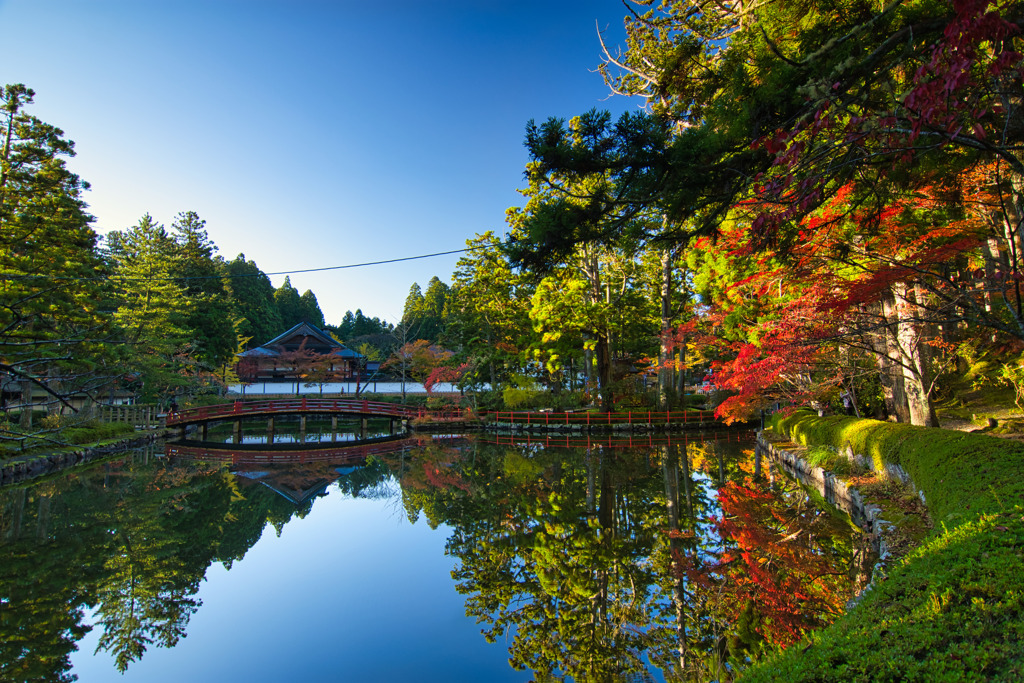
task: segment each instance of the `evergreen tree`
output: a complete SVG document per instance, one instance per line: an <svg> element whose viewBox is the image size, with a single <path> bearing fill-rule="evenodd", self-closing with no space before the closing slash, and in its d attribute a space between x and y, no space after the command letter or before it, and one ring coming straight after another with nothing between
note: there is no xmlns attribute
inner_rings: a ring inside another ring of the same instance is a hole
<svg viewBox="0 0 1024 683"><path fill-rule="evenodd" d="M73 387L84 388L103 379L95 374L98 348L94 343L101 339L104 316L98 307L103 298L98 281L104 270L95 249L97 241L81 195L89 186L66 168L64 159L74 154L73 142L64 139L63 131L26 113L25 107L33 102L34 92L22 84L7 85L0 92L0 370L22 384L24 403L30 401L32 389L44 389L54 401Z"/></svg>
<svg viewBox="0 0 1024 683"><path fill-rule="evenodd" d="M146 213L137 225L125 231L113 231L106 238L114 276L115 293L118 304L113 317L126 352L121 355L125 376L134 380L134 387L144 398L157 398L174 391L173 387L183 385L190 373L186 367L194 361L189 344L192 335L187 327L189 311L187 292L174 271L177 245L162 226Z"/></svg>
<svg viewBox="0 0 1024 683"><path fill-rule="evenodd" d="M275 301L275 290L268 276L252 261L247 261L243 253L224 265L232 308L232 319L236 320L236 334L243 339L248 339L248 345L257 346L267 342L285 329Z"/></svg>
<svg viewBox="0 0 1024 683"><path fill-rule="evenodd" d="M493 232L489 231L467 241L468 250L458 261L447 303L446 334L453 345L461 350L461 355L475 368L478 381L489 383L494 390L526 356L526 349L535 339L529 316L530 302L535 288L526 273L514 271Z"/></svg>
<svg viewBox="0 0 1024 683"><path fill-rule="evenodd" d="M450 287L435 276L429 282L424 295L420 336L435 342L440 340L445 331L445 326L447 309L446 305L450 294Z"/></svg>
<svg viewBox="0 0 1024 683"><path fill-rule="evenodd" d="M325 324L324 316L320 308L315 295L311 290L307 290L300 296L300 303L303 320L308 323L319 329L323 328Z"/></svg>
<svg viewBox="0 0 1024 683"><path fill-rule="evenodd" d="M450 290L449 286L442 282L438 277L434 276L429 282L426 293L422 293L419 284L414 282L407 297L403 313L402 324L418 338L425 339L435 342L440 339L444 331L445 306Z"/></svg>
<svg viewBox="0 0 1024 683"><path fill-rule="evenodd" d="M413 283L407 296L403 309L402 324L408 326L412 324L421 316L424 303L424 297L421 289L418 283Z"/></svg>
<svg viewBox="0 0 1024 683"><path fill-rule="evenodd" d="M205 227L205 222L193 211L179 213L172 225L172 235L177 247L174 262L174 272L179 276L188 304L185 325L190 332L197 357L211 366L223 364L231 358L236 348L237 343L230 303L218 259L214 257L216 246L209 240Z"/></svg>
<svg viewBox="0 0 1024 683"><path fill-rule="evenodd" d="M340 339L344 341L350 339L354 336L354 332L356 321L356 316L350 311L346 311L341 323L336 327L336 332ZM361 311L357 310L357 311L361 316Z"/></svg>
<svg viewBox="0 0 1024 683"><path fill-rule="evenodd" d="M290 277L285 277L284 283L274 292L274 300L282 322L282 328L279 333L283 332L302 322L304 318L304 312L301 297L290 281Z"/></svg>

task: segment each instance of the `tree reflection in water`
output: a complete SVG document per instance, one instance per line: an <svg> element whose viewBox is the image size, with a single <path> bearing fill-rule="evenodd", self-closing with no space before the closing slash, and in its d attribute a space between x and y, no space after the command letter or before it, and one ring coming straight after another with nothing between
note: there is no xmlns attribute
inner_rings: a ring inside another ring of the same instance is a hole
<svg viewBox="0 0 1024 683"><path fill-rule="evenodd" d="M765 482L752 449L697 442L650 448L613 449L600 446L576 450L475 445L467 449L431 447L402 476L406 511L426 514L432 525L449 524L454 530L446 549L461 562L452 575L467 600L467 613L481 622L486 639L508 639L511 665L534 671L538 680L640 680L656 667L670 680L722 679L769 647L790 645L803 631L831 622L850 596L855 540L847 523L815 507L798 487L784 478Z"/></svg>
<svg viewBox="0 0 1024 683"><path fill-rule="evenodd" d="M806 630L831 621L850 595L849 570L857 549L845 522L819 510L785 477L766 482L750 448L700 441L639 448L551 448L535 445L497 445L457 438L432 440L347 466L315 461L281 467L158 459L144 453L0 493L0 680L70 681L70 654L88 629L86 613L92 611L100 649L109 651L121 672L151 647L171 647L185 634L190 618L201 606L196 592L210 564L240 561L269 525L277 531L306 515L328 485L357 497L399 497L408 517L451 528L446 551L459 562L451 576L488 641L507 640L511 666L534 671L536 680L646 680L658 669L668 680L726 679L728 672L772 646L786 646Z"/></svg>

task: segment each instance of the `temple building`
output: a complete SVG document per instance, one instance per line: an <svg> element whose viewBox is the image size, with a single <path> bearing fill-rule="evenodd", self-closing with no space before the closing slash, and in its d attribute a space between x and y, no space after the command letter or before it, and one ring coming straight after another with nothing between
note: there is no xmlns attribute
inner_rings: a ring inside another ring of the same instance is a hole
<svg viewBox="0 0 1024 683"><path fill-rule="evenodd" d="M360 369L360 363L364 357L359 353L349 349L325 332L303 321L265 344L241 353L236 368L237 375L243 383L313 381L321 383L355 380Z"/></svg>

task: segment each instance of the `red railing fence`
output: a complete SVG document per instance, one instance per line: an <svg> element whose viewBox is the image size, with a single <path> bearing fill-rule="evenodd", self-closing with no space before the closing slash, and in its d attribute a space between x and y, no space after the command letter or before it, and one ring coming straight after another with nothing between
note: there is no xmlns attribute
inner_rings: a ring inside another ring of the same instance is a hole
<svg viewBox="0 0 1024 683"><path fill-rule="evenodd" d="M558 425L579 426L627 424L669 425L713 421L713 414L708 411L684 410L680 411L634 411L603 413L583 412L565 412L499 411L495 413L496 422L503 424L531 426L536 425Z"/></svg>

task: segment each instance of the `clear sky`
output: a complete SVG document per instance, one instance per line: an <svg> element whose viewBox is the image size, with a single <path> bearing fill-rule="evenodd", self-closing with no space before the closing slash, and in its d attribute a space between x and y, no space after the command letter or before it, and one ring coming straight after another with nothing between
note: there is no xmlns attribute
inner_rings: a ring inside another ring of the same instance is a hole
<svg viewBox="0 0 1024 683"><path fill-rule="evenodd" d="M224 259L243 253L267 273L361 263L460 249L468 239L487 230L504 233L504 210L522 203L525 123L554 116L569 117L597 107L617 114L637 104L611 95L596 70L601 61L598 26L612 45L622 44L625 9L621 0L403 0L387 2L333 0L0 0L0 35L4 35L0 73L4 83L22 82L37 92L32 114L63 129L78 151L69 166L93 187L86 197L100 233L132 226L147 212L168 226L180 211L197 211ZM298 291L313 289L329 323L337 324L347 309L396 321L413 282L425 287L432 275L449 282L458 255L395 264L290 276Z"/></svg>

